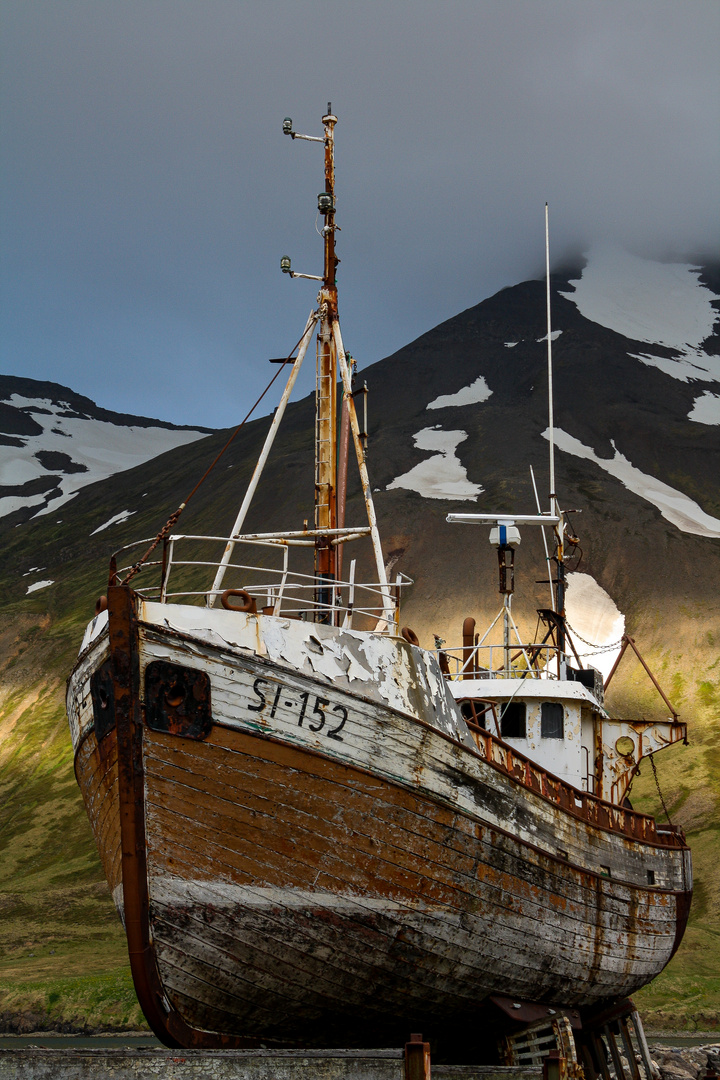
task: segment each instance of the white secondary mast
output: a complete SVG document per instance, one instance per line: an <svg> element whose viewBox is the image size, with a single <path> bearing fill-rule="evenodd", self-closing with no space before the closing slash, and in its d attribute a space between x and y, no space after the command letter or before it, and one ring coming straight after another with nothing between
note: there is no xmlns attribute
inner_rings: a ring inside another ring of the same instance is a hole
<svg viewBox="0 0 720 1080"><path fill-rule="evenodd" d="M558 617L556 621L558 668L558 677L564 677L566 637L564 621L565 617L564 518L558 504L555 476L551 300L549 245L548 203L545 204L546 316L547 330L548 439L549 443L549 512L534 515L486 513L449 513L445 519L450 523L491 524L490 542L498 551L500 591L503 596L503 607L490 628L494 626L501 614L503 619L503 641L506 671L510 669L511 629L515 632L518 644L522 644L511 611L511 603L514 590L514 550L520 544L519 523L539 523L543 527L552 526L556 542L555 561L557 565L556 589L552 591L554 612Z"/></svg>

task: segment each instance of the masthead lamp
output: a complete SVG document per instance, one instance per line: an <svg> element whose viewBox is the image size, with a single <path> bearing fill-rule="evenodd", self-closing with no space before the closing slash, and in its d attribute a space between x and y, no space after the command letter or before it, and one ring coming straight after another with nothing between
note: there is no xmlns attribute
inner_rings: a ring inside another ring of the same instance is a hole
<svg viewBox="0 0 720 1080"><path fill-rule="evenodd" d="M286 274L292 274L291 265L291 258L286 255L282 256L280 261L281 271Z"/></svg>
<svg viewBox="0 0 720 1080"><path fill-rule="evenodd" d="M285 117L283 121L282 128L284 134L293 136L293 128L292 119L289 117Z"/></svg>
<svg viewBox="0 0 720 1080"><path fill-rule="evenodd" d="M326 215L333 213L335 208L333 194L327 191L324 191L318 194L318 209L319 213Z"/></svg>

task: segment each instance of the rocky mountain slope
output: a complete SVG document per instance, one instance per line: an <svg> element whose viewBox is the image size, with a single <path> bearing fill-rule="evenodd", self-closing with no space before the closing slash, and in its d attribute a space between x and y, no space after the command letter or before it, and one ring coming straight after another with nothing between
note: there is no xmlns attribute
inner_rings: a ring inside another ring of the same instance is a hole
<svg viewBox="0 0 720 1080"><path fill-rule="evenodd" d="M720 303L720 268L654 263L600 248L585 265L552 278L557 489L580 537L570 586L569 617L593 663L605 664L624 627L634 636L690 730L690 746L659 756L658 772L667 811L691 836L696 867L696 893L686 942L666 972L639 997L653 1023L720 1025L720 901L713 879L720 854L718 707L720 695L720 344L714 329ZM123 938L112 911L72 773L72 758L63 707L63 686L97 595L105 589L109 553L123 543L154 536L222 446L228 433L214 433L82 487L57 515L0 518L2 621L0 641L0 1014L32 1013L54 1023L82 1015L120 1025L138 1020L123 955ZM531 464L544 505L548 487L545 283L531 280L508 289L445 322L386 359L360 371L370 388L369 467L387 562L413 579L402 615L427 647L435 635L458 642L463 616L473 614L480 625L499 609L495 555L483 528L445 524L448 510L535 510ZM308 398L291 405L246 524L247 530L300 527L312 514L312 402ZM178 531L227 534L270 420L264 418L245 426L182 516ZM515 613L522 630L533 631L536 607L549 603L540 531L524 529L517 559ZM647 716L664 707L638 665L625 660L610 697L612 708ZM645 769L632 790L635 806L663 814L650 769ZM350 482L347 524L363 520L359 484ZM369 551L359 548L359 573L370 575ZM33 400L50 395L30 385L21 396Z"/></svg>
<svg viewBox="0 0 720 1080"><path fill-rule="evenodd" d="M183 445L202 437L209 429L195 430L145 418L116 413L100 408L92 401L59 384L0 375L0 517L9 517L13 525L35 516L56 511L82 488L154 457L173 447Z"/></svg>

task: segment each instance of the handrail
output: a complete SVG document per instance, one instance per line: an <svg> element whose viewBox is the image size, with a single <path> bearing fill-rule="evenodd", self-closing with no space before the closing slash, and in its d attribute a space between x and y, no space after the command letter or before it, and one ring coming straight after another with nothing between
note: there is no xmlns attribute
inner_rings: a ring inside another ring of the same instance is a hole
<svg viewBox="0 0 720 1080"><path fill-rule="evenodd" d="M654 818L629 808L610 803L591 792L582 791L547 770L490 732L466 719L467 724L479 753L488 763L577 817L601 828L663 847L686 847L684 834L678 826L671 831L667 826L658 826Z"/></svg>
<svg viewBox="0 0 720 1080"><path fill-rule="evenodd" d="M290 548L315 546L314 536L324 536L329 544L339 544L368 535L368 528L347 527L335 529L307 529L284 532L246 534L232 538L236 552L247 551L250 558L224 563L224 571L234 575L235 585L250 594L266 614L305 618L350 627L354 616L375 621L375 630L393 634L399 631L399 602L402 589L412 583L410 578L398 573L392 592L392 618L388 621L387 586L384 581L361 582L355 578L355 559L351 565L350 580L322 581L320 587L316 574L289 569ZM196 545L223 545L226 551L229 537L194 534L174 534L166 538L162 560L144 563L145 585L136 590L140 595L163 603L204 600L208 608L225 590L204 582L205 572L210 570L214 576L220 560ZM111 574L122 575L128 567L117 568L117 557L146 542L140 541L118 548L111 563ZM279 565L261 566L255 559L259 551L281 553ZM159 584L154 580L154 572L161 568ZM188 571L178 579L178 571ZM191 557L183 558L184 550Z"/></svg>
<svg viewBox="0 0 720 1080"><path fill-rule="evenodd" d="M454 681L477 678L482 679L512 678L557 679L559 674L552 671L550 665L551 660L555 660L559 654L558 646L547 642L529 642L522 645L518 645L510 658L511 666L505 667L506 647L502 644L443 647L433 651L439 661L442 656L447 665L446 679ZM498 668L494 666L494 656L501 655L501 664ZM514 662L521 658L525 661L523 666L514 666Z"/></svg>

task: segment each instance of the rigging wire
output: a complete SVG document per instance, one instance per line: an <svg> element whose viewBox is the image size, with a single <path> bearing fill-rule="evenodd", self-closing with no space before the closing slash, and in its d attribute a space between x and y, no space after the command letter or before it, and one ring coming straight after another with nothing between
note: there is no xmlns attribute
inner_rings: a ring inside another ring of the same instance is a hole
<svg viewBox="0 0 720 1080"><path fill-rule="evenodd" d="M121 583L124 587L141 570L143 565L159 544L165 540L176 523L190 500L216 465L273 385L285 367L292 359L304 336L304 332L264 389L238 426L233 432L215 458L183 501L168 519L147 550L131 568Z"/></svg>
<svg viewBox="0 0 720 1080"><path fill-rule="evenodd" d="M663 796L660 786L656 766L654 761L654 757L651 753L649 756L651 765L658 794L669 825L672 824Z"/></svg>

